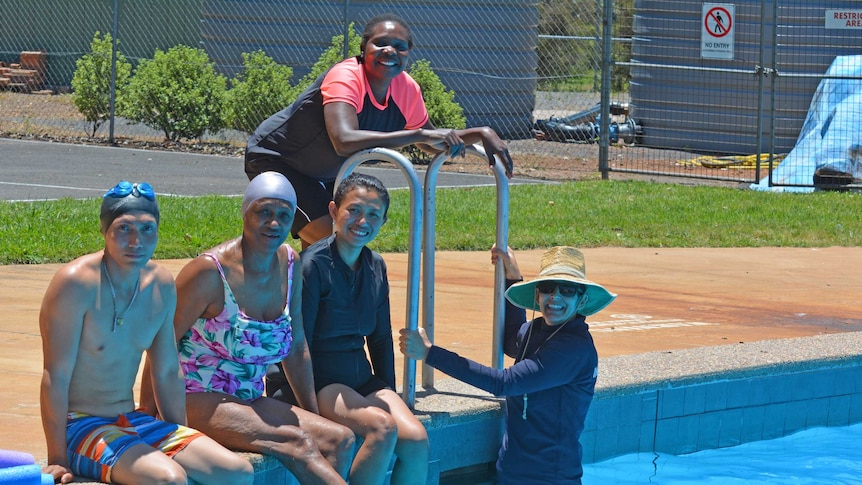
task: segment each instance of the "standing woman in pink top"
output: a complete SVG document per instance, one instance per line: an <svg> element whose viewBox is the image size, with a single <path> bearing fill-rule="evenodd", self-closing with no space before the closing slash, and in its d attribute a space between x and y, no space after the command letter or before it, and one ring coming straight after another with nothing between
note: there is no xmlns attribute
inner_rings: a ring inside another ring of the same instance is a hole
<svg viewBox="0 0 862 485"><path fill-rule="evenodd" d="M361 40L361 54L338 63L320 77L300 95L294 103L263 121L248 141L245 156L245 170L250 180L263 171L276 171L285 175L297 190L297 211L291 230L294 237L301 239L303 248L331 234L333 222L328 211L335 179L345 160L358 151L375 147L398 148L414 144L431 154L447 150L451 156L464 155L464 146L481 142L492 166L495 155L499 156L511 177L512 161L505 144L491 127L478 127L459 130L435 128L430 121L419 86L405 71L413 44L412 32L404 20L392 13L373 17L366 25Z"/></svg>

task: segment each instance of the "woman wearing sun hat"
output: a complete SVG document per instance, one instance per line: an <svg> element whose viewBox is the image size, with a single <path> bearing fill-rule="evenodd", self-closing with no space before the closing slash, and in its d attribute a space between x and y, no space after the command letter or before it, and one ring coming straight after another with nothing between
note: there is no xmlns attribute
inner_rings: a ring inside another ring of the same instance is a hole
<svg viewBox="0 0 862 485"><path fill-rule="evenodd" d="M582 474L580 436L594 391L598 368L598 357L585 318L605 308L617 297L600 285L587 279L583 254L574 247L560 246L547 250L542 257L539 277L524 283L512 251L492 248L492 263L500 258L504 265L507 282L504 342L504 352L515 360L514 365L502 370L485 366L430 343L422 330L401 329L400 348L407 357L419 360L457 379L506 399L506 430L496 464L498 484L517 483L580 484ZM526 309L542 314L526 322Z"/></svg>

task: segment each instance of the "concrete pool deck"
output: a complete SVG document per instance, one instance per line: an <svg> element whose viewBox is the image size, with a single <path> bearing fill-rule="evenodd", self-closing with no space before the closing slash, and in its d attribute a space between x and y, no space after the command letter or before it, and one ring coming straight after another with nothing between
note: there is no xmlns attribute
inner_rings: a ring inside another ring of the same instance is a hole
<svg viewBox="0 0 862 485"><path fill-rule="evenodd" d="M740 355L752 358L756 367L772 372L760 359L778 358L776 365L822 354L831 362L847 361L843 356L862 355L862 343L856 334L847 339L829 335L862 330L862 280L859 276L862 248L635 249L599 248L585 250L589 276L620 296L610 307L588 319L601 360L596 410L601 409L603 396L610 397L616 378L636 383L694 375L709 379L711 369L748 365ZM7 378L0 397L0 448L29 452L39 460L46 455L39 415L38 389L41 372L41 346L37 318L43 292L58 265L0 266L0 306L6 316L0 323L0 366ZM492 272L488 252L437 252L435 334L437 343L483 363L490 362ZM391 278L393 327L403 326L406 277L406 254L384 254ZM542 249L516 253L526 278L535 276ZM445 394L475 400L479 391L458 388ZM417 411L433 401L434 391L422 391ZM629 386L624 394L641 396L645 402L659 402ZM185 260L162 262L176 275ZM444 391L452 384L440 373L438 391ZM687 386L706 383L688 380ZM620 369L628 369L624 376L616 375ZM396 369L402 368L399 354ZM479 396L480 401L496 403Z"/></svg>

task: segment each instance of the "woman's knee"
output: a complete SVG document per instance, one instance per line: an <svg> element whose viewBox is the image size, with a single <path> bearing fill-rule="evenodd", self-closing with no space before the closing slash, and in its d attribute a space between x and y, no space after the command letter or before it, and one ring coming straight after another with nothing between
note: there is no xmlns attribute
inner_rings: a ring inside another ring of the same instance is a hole
<svg viewBox="0 0 862 485"><path fill-rule="evenodd" d="M399 433L398 425L394 417L382 409L374 407L369 407L365 412L363 419L363 425L365 429L365 434L364 438L367 442L368 440L393 442L398 439Z"/></svg>
<svg viewBox="0 0 862 485"><path fill-rule="evenodd" d="M427 455L430 447L427 432L424 426L418 422L412 423L399 423L398 443L395 451L402 455L406 454L413 455Z"/></svg>
<svg viewBox="0 0 862 485"><path fill-rule="evenodd" d="M330 433L332 437L333 448L335 449L339 456L348 455L352 458L356 442L356 436L350 428L339 424L333 423L335 425Z"/></svg>

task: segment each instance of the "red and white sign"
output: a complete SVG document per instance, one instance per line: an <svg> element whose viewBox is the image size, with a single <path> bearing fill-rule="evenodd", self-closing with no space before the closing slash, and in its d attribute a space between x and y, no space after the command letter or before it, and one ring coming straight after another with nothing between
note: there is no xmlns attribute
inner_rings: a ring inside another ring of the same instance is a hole
<svg viewBox="0 0 862 485"><path fill-rule="evenodd" d="M732 60L734 56L734 25L735 21L734 14L735 9L733 4L715 4L703 3L702 8L701 57L711 59L725 59Z"/></svg>
<svg viewBox="0 0 862 485"><path fill-rule="evenodd" d="M834 10L826 10L825 19L825 29L839 29L862 30L862 10L832 9Z"/></svg>

